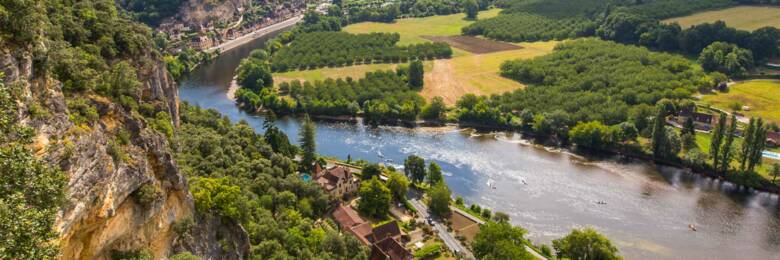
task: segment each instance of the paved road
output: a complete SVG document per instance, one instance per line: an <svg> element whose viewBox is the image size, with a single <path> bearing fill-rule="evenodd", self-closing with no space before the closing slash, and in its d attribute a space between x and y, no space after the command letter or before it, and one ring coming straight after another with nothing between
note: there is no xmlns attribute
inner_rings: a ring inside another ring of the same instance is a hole
<svg viewBox="0 0 780 260"><path fill-rule="evenodd" d="M437 232L442 241L444 241L445 245L453 252L459 252L465 254L469 258L473 259L471 252L470 252L460 244L460 241L456 239L447 231L447 227L437 221L432 225ZM416 199L409 199L410 202L415 208L422 218L427 220L429 217L428 208L423 203Z"/></svg>
<svg viewBox="0 0 780 260"><path fill-rule="evenodd" d="M225 42L219 45L206 50L208 52L213 52L219 50L223 53L229 51L229 50L242 45L262 36L279 30L284 29L297 23L302 20L303 16L300 15L281 22L262 28L255 31L239 37L235 39Z"/></svg>

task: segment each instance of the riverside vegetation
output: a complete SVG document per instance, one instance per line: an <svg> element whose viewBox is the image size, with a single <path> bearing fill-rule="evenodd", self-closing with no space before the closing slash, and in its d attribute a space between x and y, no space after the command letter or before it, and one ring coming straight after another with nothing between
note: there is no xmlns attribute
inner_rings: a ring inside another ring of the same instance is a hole
<svg viewBox="0 0 780 260"><path fill-rule="evenodd" d="M755 63L780 53L775 43L780 39L780 29L762 28L751 33L730 28L721 23L705 24L682 30L678 26L661 24L658 19L691 13L699 10L734 5L729 1L692 1L673 13L659 12L676 1L656 1L638 5L619 3L612 5L594 3L571 7L560 1L504 2L496 3L507 8L499 17L482 20L464 28L464 34L486 21L517 12L536 12L556 21L568 19L563 17L585 17L592 24L585 34L564 34L562 38L595 35L603 39L582 39L559 44L551 54L528 60L507 61L502 66L500 75L527 84L527 88L488 97L467 94L459 99L454 108L447 108L436 97L427 105L412 89L408 89L406 101L380 102L380 106L361 95L360 82L374 81L381 74L389 80L368 87L385 85L389 82L403 87L406 67L401 67L395 72L402 77L396 79L392 72L367 73L365 79L328 79L322 82L282 83L277 90L270 83L262 91L248 92L238 102L252 110L263 108L283 113L305 113L334 116L364 116L370 124L391 124L419 119L527 131L541 137L550 137L559 145L577 144L587 148L587 141L569 136L576 125L594 122L609 127L602 138L607 145L594 144L592 148L611 150L617 147L637 151L641 154L652 154L652 149L643 140L652 136L652 123L657 117L655 104L667 100L678 107L688 103L695 93L709 91L727 79L727 75L740 76L748 72ZM699 55L698 64L676 55L657 53L647 49L623 44L649 45L652 49L684 52ZM772 187L771 183L762 182L749 172L733 180L754 187ZM689 149L671 149L672 156L656 156L657 160L688 157ZM694 164L682 159L674 160L697 168L703 164ZM677 114L680 110L675 108L661 118ZM546 24L543 31L552 31ZM510 21L501 24L518 24ZM583 132L573 131L577 136Z"/></svg>

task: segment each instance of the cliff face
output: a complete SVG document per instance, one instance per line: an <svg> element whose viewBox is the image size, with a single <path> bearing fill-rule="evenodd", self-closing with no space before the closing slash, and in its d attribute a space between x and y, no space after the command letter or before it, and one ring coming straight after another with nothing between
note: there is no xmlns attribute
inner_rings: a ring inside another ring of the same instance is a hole
<svg viewBox="0 0 780 260"><path fill-rule="evenodd" d="M220 1L208 0L189 0L181 5L178 17L175 18L182 21L189 26L206 25L210 23L229 23L237 21L239 16L250 7L251 0L224 0Z"/></svg>
<svg viewBox="0 0 780 260"><path fill-rule="evenodd" d="M174 224L194 215L194 205L185 177L179 171L174 158L173 146L166 136L152 129L138 112L131 112L107 98L95 95L84 95L90 105L97 109L100 119L88 125L74 125L69 118L68 106L59 82L34 70L32 58L28 53L0 47L0 70L6 74L5 83L18 91L21 122L35 129L37 134L32 148L37 155L63 170L69 177L66 202L61 208L55 228L60 234L61 259L108 259L113 252L135 252L144 250L151 253L155 259L166 257L184 249L200 251L194 252L206 258L221 259L229 255L219 249L205 250L219 244L214 233L220 231L227 234L228 241L236 244L235 248L245 248L243 252L232 253L228 256L246 256L248 249L245 232L238 226L228 226L212 221L198 221L193 229L209 231L197 240L192 236L182 237L173 230ZM178 91L163 63L158 62L138 71L143 84L138 93L142 103L152 104L171 115L173 126L178 125ZM122 159L116 159L116 136L121 132L128 136L128 141L119 148L123 153ZM188 245L174 248L173 243Z"/></svg>

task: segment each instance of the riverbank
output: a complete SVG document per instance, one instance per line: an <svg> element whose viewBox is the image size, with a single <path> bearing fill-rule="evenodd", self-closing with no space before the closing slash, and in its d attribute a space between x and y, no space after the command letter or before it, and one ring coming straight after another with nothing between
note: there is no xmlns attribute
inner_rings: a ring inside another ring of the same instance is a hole
<svg viewBox="0 0 780 260"><path fill-rule="evenodd" d="M217 52L221 53L229 51L235 48L245 44L251 42L257 38L294 25L303 19L303 15L300 15L289 19L260 29L239 37L235 39L225 42L217 46L207 49L206 52L210 53Z"/></svg>
<svg viewBox="0 0 780 260"><path fill-rule="evenodd" d="M770 239L779 231L778 196L739 188L735 185L676 168L654 165L643 160L623 159L614 156L599 158L591 156L582 160L569 156L567 149L545 148L520 139L520 135L498 133L496 137L474 131L466 131L453 126L408 128L397 126L367 127L359 124L326 122L315 119L317 130L317 149L319 154L344 160L350 157L378 162L392 160L398 169L409 155L423 156L426 161L436 161L442 168L443 174L454 195L462 196L468 204L476 204L509 214L513 224L528 228L528 238L537 243L548 243L563 236L574 226L592 226L612 239L627 259L717 259L726 258L773 259L780 251L780 247ZM261 133L264 122L263 116L242 111L225 95L238 63L254 48L260 48L263 42L259 40L233 50L202 66L183 82L180 89L181 100L218 111L234 122L243 121ZM292 138L298 135L301 121L280 117L273 124ZM699 229L694 233L687 228L692 223ZM497 188L486 186L488 181ZM596 204L606 200L606 205Z"/></svg>
<svg viewBox="0 0 780 260"><path fill-rule="evenodd" d="M673 167L682 171L720 181L724 181L740 187L766 193L780 195L780 186L764 178L757 174L754 176L742 173L731 172L727 174L716 173L706 165L693 165L679 158L673 159L662 159L656 158L636 144L621 144L616 147L596 151L587 149L579 149L575 146L566 144L553 137L540 137L531 132L506 126L500 127L465 122L459 123L420 120L412 121L399 120L394 124L379 124L383 126L394 126L415 129L426 127L452 127L458 130L473 130L476 134L471 132L471 136L481 136L479 132L493 134L500 132L516 134L520 134L522 140L524 144L540 147L550 152L564 154L586 160L594 155L599 156L618 156L663 166ZM344 122L352 124L365 124L364 119L360 116L343 116L309 115L313 119L326 122ZM374 128L380 125L366 124ZM256 111L252 113L261 113L266 111ZM299 115L290 115L294 118Z"/></svg>

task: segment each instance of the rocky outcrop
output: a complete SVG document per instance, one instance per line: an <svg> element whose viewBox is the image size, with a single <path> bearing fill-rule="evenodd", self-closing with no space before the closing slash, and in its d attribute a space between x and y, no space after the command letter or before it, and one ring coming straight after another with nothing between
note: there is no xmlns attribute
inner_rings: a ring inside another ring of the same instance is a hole
<svg viewBox="0 0 780 260"><path fill-rule="evenodd" d="M239 16L250 7L251 0L226 0L222 1L200 0L187 0L181 7L179 13L175 19L182 20L187 26L206 26L210 24L225 23L229 23L237 21Z"/></svg>
<svg viewBox="0 0 780 260"><path fill-rule="evenodd" d="M200 217L194 228L197 235L180 236L172 226L194 215L194 203L185 178L179 170L175 160L172 145L166 136L152 129L138 112L131 111L102 96L86 94L77 94L97 110L99 117L98 121L76 126L69 118L68 106L60 84L43 73L37 72L29 52L0 47L0 69L6 76L3 81L17 93L19 106L18 115L22 123L35 129L37 134L32 148L37 155L66 172L69 178L66 201L58 215L56 229L59 233L60 259L109 259L114 252L149 252L158 260L183 250L190 250L207 259L246 258L249 248L246 233L239 225L228 225ZM136 95L140 100L170 114L174 125L179 123L178 90L162 62L157 61L139 68L138 75L144 84ZM221 244L231 244L235 250L228 252L222 249ZM120 142L118 135L126 139Z"/></svg>
<svg viewBox="0 0 780 260"><path fill-rule="evenodd" d="M174 247L177 252L186 251L191 252L196 255L203 256L208 259L247 259L250 251L250 242L247 233L242 226L232 223L224 223L218 218L197 213L195 225L188 233L184 234L174 241Z"/></svg>

